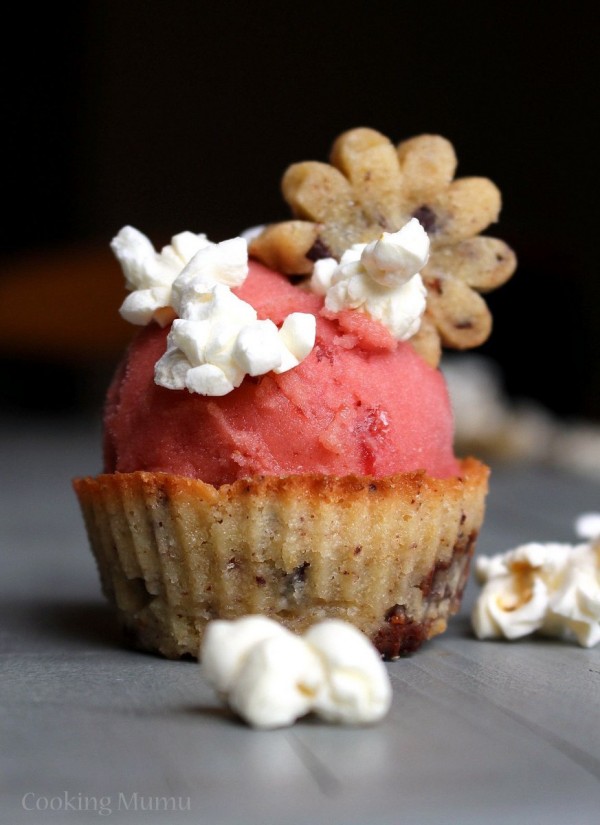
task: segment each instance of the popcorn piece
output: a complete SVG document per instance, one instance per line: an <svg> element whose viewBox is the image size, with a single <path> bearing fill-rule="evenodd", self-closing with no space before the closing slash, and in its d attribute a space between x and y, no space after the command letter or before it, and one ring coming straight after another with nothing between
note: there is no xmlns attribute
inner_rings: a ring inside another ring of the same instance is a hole
<svg viewBox="0 0 600 825"><path fill-rule="evenodd" d="M184 311L197 301L198 295L202 295L202 287L219 283L229 287L241 286L248 275L248 261L247 244L243 238L238 237L216 244L212 244L200 250L187 264L183 270L179 273L172 286L172 306L180 317L187 317Z"/></svg>
<svg viewBox="0 0 600 825"><path fill-rule="evenodd" d="M111 242L111 248L121 264L126 280L126 287L132 291L120 307L120 313L125 320L138 325L146 325L153 319L164 325L172 320L173 313L163 313L169 307L181 316L181 307L189 303L190 297L187 291L192 283L214 284L219 283L232 287L239 286L244 282L248 271L247 242L239 237L215 244L207 240L206 235L183 232L173 237L171 244L157 253L148 238L133 227L125 226Z"/></svg>
<svg viewBox="0 0 600 825"><path fill-rule="evenodd" d="M575 638L582 646L591 647L600 642L600 543L597 532L600 523L596 513L579 519L577 524L580 531L595 534L594 541L573 546L562 544L528 544L491 558L483 557L477 560L476 569L477 577L484 585L472 613L472 622L475 634L479 639L504 637L514 639L536 632L560 638Z"/></svg>
<svg viewBox="0 0 600 825"><path fill-rule="evenodd" d="M490 557L483 556L476 559L475 571L478 582L483 583L493 579L514 575L523 575L529 572L536 571L547 576L554 576L568 564L570 554L572 549L570 545L553 543L544 544L533 542L518 547L507 552Z"/></svg>
<svg viewBox="0 0 600 825"><path fill-rule="evenodd" d="M384 232L380 239L366 245L361 258L363 265L373 280L385 287L398 287L410 280L413 276L419 273L428 261L430 244L427 234L417 219L413 218L397 232L392 234Z"/></svg>
<svg viewBox="0 0 600 825"><path fill-rule="evenodd" d="M472 616L473 626L478 639L504 637L508 639L519 638L530 634L542 628L548 610L549 598L547 587L541 579L533 579L526 587L518 578L509 575L502 577L494 578L487 584L483 594L477 601Z"/></svg>
<svg viewBox="0 0 600 825"><path fill-rule="evenodd" d="M591 540L600 538L600 513L592 512L582 514L577 518L575 526L576 534L581 538Z"/></svg>
<svg viewBox="0 0 600 825"><path fill-rule="evenodd" d="M388 675L380 656L364 634L348 623L338 620L330 619L312 626L304 635L304 639L321 657L325 673L325 679L312 705L314 711L327 721L350 724L360 724L377 721L385 716L390 708L392 693Z"/></svg>
<svg viewBox="0 0 600 825"><path fill-rule="evenodd" d="M110 245L121 263L131 293L122 304L121 315L130 322L143 325L155 320L162 326L173 322L167 338L167 350L155 366L155 383L175 391L184 389L206 396L223 396L241 384L245 375L261 375L271 370L281 373L297 366L313 349L316 333L316 318L304 313L292 313L284 322L280 331L270 320L258 321L254 307L235 296L229 289L243 284L248 272L248 252L246 238L238 237L216 244L209 242L206 236L185 232L173 237L171 245L157 253L147 237L132 227L124 227Z"/></svg>
<svg viewBox="0 0 600 825"><path fill-rule="evenodd" d="M349 724L362 724L378 721L388 712L391 702L391 688L386 669L375 649L364 635L350 624L337 620L327 620L314 626L302 637L295 635L274 621L262 616L249 616L233 621L215 620L208 625L200 651L200 658L206 679L241 717L251 726L267 729L290 725L298 718L312 711L328 721Z"/></svg>
<svg viewBox="0 0 600 825"><path fill-rule="evenodd" d="M173 288L176 298L175 302L182 317L174 320L167 338L167 350L155 366L155 383L170 389L185 389L205 396L221 396L227 394L242 383L245 375L261 375L273 369L280 373L297 366L314 346L316 327L314 316L303 313L292 313L284 322L280 331L270 320L259 321L254 307L235 296L225 284L207 282L201 275L187 281L180 290L176 281Z"/></svg>
<svg viewBox="0 0 600 825"><path fill-rule="evenodd" d="M111 248L121 264L126 280L126 285L129 290L141 289L169 285L193 256L198 251L210 243L204 234L196 235L190 232L183 232L173 237L169 246L164 247L158 254L149 239L143 233L131 226L124 226L111 243Z"/></svg>
<svg viewBox="0 0 600 825"><path fill-rule="evenodd" d="M569 638L574 636L580 645L587 648L595 646L600 640L600 545L590 552L587 544L575 549L573 563L566 569L563 580L549 606L548 614L542 630L546 635L563 636Z"/></svg>
<svg viewBox="0 0 600 825"><path fill-rule="evenodd" d="M189 262L199 251L213 246L203 234L196 235L190 232L182 232L172 238L171 245L165 246L159 254L145 235L133 227L125 225L111 243L111 248L119 261L124 273L127 287L132 293L123 303L119 312L125 320L138 325L145 325L155 318L162 320L160 310L171 305L171 287L175 279Z"/></svg>
<svg viewBox="0 0 600 825"><path fill-rule="evenodd" d="M343 254L339 264L331 257L316 262L311 281L312 290L325 296L325 307L333 313L346 309L356 309L365 312L388 328L396 340L409 340L418 330L426 305L426 292L419 271L427 261L429 249L429 239L417 219L412 219L401 230L394 234L384 232L379 239L369 244L355 244Z"/></svg>
<svg viewBox="0 0 600 825"><path fill-rule="evenodd" d="M269 638L280 636L286 639L294 635L280 624L263 616L256 615L243 617L234 621L220 620L212 620L207 626L200 653L204 675L208 682L221 694L227 695L231 690L238 671L246 655L253 646Z"/></svg>
<svg viewBox="0 0 600 825"><path fill-rule="evenodd" d="M432 252L421 274L427 291L427 309L419 330L412 340L413 345L430 364L438 365L442 345L462 349L478 346L488 337L491 327L491 317L484 301L478 294L500 286L513 274L516 264L515 255L503 241L477 235L498 218L501 196L494 184L486 178L473 177L453 180L457 162L453 147L445 138L435 135L422 135L402 142L396 147L384 136L372 129L358 128L342 134L334 143L330 157L331 164L304 162L290 166L282 180L283 193L296 219L268 227L250 241L250 252L269 266L291 274L310 274L316 261L325 258L340 260L345 251L355 244L367 244L377 239L383 231L395 233L412 218L418 218L431 240Z"/></svg>
<svg viewBox="0 0 600 825"><path fill-rule="evenodd" d="M316 319L312 314L295 312L285 318L281 327L278 332L280 343L282 347L282 361L278 368L274 368L274 372L280 374L298 365L310 354L314 346L316 335Z"/></svg>
<svg viewBox="0 0 600 825"><path fill-rule="evenodd" d="M232 352L232 357L247 374L254 376L260 375L280 367L282 362L282 349L278 330L275 324L270 320L256 321L244 326L238 334Z"/></svg>
<svg viewBox="0 0 600 825"><path fill-rule="evenodd" d="M146 289L136 289L125 298L119 310L121 317L130 323L144 326L150 323L153 319L159 320L159 311L168 308L171 300L171 286L158 286ZM160 325L164 325L159 321Z"/></svg>
<svg viewBox="0 0 600 825"><path fill-rule="evenodd" d="M273 636L256 644L250 649L237 674L229 694L229 704L241 717L254 727L269 729L289 725L310 711L316 695L323 680L322 666L317 654L300 638L291 633L289 638Z"/></svg>

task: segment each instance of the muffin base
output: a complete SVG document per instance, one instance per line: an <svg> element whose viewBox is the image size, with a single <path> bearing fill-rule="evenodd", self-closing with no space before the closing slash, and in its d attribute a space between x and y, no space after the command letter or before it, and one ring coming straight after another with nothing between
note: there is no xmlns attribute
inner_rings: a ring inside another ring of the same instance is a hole
<svg viewBox="0 0 600 825"><path fill-rule="evenodd" d="M114 605L135 646L173 658L189 655L197 657L205 625L213 618L231 619L249 614L267 614L297 633L323 618L334 617L349 621L368 635L385 658L394 658L414 651L426 640L444 631L449 617L458 610L478 532L483 520L489 468L474 459L465 459L457 477L435 479L420 471L381 478L302 476L252 478L216 488L199 480L160 473L138 472L77 479L74 483L105 594Z"/></svg>

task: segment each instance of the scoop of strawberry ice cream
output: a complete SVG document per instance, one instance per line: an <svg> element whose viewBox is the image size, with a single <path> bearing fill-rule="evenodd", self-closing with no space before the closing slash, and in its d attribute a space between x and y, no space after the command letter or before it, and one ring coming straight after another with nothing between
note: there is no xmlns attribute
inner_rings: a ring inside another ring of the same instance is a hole
<svg viewBox="0 0 600 825"><path fill-rule="evenodd" d="M206 397L184 390L170 390L154 384L154 365L165 351L167 331L154 323L143 329L131 345L109 389L105 412L105 472L160 471L197 478L217 486L248 476L302 474L381 476L422 469L432 476L444 477L458 473L458 464L452 451L453 421L447 390L441 373L424 362L408 343L397 343L383 326L359 311L345 311L334 315L323 310L323 298L291 284L287 278L251 260L249 274L243 285L233 291L255 308L260 319L269 318L279 326L290 312L309 312L317 317L316 343L311 353L299 366L279 375L271 372L255 378L247 376L240 387L222 397Z"/></svg>

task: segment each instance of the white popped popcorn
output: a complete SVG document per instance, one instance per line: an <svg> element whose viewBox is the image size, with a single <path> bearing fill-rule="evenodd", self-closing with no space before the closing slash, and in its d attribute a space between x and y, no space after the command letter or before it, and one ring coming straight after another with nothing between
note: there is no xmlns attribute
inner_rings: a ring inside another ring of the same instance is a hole
<svg viewBox="0 0 600 825"><path fill-rule="evenodd" d="M248 274L248 259L247 244L243 238L237 237L215 244L211 243L197 252L180 272L172 284L172 306L179 317L192 319L194 309L202 299L205 287L218 284L231 288L242 286Z"/></svg>
<svg viewBox="0 0 600 825"><path fill-rule="evenodd" d="M312 708L321 717L332 722L352 724L360 724L366 721L377 721L388 712L391 700L391 686L387 672L379 654L367 637L350 624L336 619L328 619L313 625L304 635L304 640L320 655L326 676L313 702Z"/></svg>
<svg viewBox="0 0 600 825"><path fill-rule="evenodd" d="M229 705L246 721L254 727L265 729L272 729L292 724L311 710L314 699L323 680L322 664L318 656L302 638L291 633L286 637L275 635L255 644L249 649L239 669L228 696Z"/></svg>
<svg viewBox="0 0 600 825"><path fill-rule="evenodd" d="M394 337L401 341L408 340L418 331L426 305L426 290L419 272L427 263L429 251L429 237L417 219L413 218L396 233L383 233L379 239L369 244L354 244L342 255L339 264L332 257L316 261L310 283L314 292L325 296L325 307L335 313L345 309L354 309L365 312L388 328Z"/></svg>
<svg viewBox="0 0 600 825"><path fill-rule="evenodd" d="M262 616L248 616L232 621L216 620L208 624L200 651L200 659L206 679L241 717L251 726L268 729L289 725L310 711L331 722L351 724L365 724L380 720L389 710L392 692L387 671L374 647L364 635L352 625L338 620L326 620L311 627L302 637L295 635L276 622Z"/></svg>
<svg viewBox="0 0 600 825"><path fill-rule="evenodd" d="M234 621L214 620L208 624L202 646L202 667L205 678L220 694L227 696L231 689L242 661L252 646L266 639L279 635L288 638L289 632L282 625L263 616L245 616Z"/></svg>
<svg viewBox="0 0 600 825"><path fill-rule="evenodd" d="M576 545L531 543L492 557L480 557L476 564L476 574L483 587L472 613L472 622L476 636L481 639L502 637L514 639L536 632L561 638L575 638L583 647L592 647L600 641L600 519L598 514L586 514L577 521L578 532L591 541Z"/></svg>
<svg viewBox="0 0 600 825"><path fill-rule="evenodd" d="M200 281L189 281L186 287L187 300L177 300L182 317L174 320L167 338L167 350L155 366L155 383L170 389L185 389L205 396L223 396L241 384L246 374L261 375L271 370L280 373L297 366L313 347L316 333L316 321L313 315L305 313L293 313L287 317L280 331L270 320L258 320L254 307L235 296L225 284ZM290 327L297 331L290 342Z"/></svg>
<svg viewBox="0 0 600 825"><path fill-rule="evenodd" d="M124 273L127 287L131 293L122 304L120 311L123 318L133 324L146 325L154 318L161 322L160 310L171 306L171 288L174 281L194 256L201 250L216 246L207 240L206 234L196 234L187 231L177 234L171 239L171 243L157 252L151 242L143 233L131 226L124 226L111 243L111 248L119 261Z"/></svg>
<svg viewBox="0 0 600 825"><path fill-rule="evenodd" d="M170 389L188 391L207 396L223 396L240 385L245 375L258 376L272 370L279 374L298 366L311 351L315 343L316 323L314 316L306 313L292 313L284 321L279 330L271 320L259 320L253 307L233 294L231 289L242 285L248 273L247 239L238 237L215 244L202 235L184 232L174 236L170 245L157 252L147 237L132 227L124 227L110 244L122 266L130 293L119 310L125 319L136 324L147 324L154 320L163 325L173 321L167 340L167 350L155 366L155 383Z"/></svg>
<svg viewBox="0 0 600 825"><path fill-rule="evenodd" d="M580 515L577 519L575 525L576 534L581 538L584 539L592 540L600 538L600 513L594 512L588 512Z"/></svg>

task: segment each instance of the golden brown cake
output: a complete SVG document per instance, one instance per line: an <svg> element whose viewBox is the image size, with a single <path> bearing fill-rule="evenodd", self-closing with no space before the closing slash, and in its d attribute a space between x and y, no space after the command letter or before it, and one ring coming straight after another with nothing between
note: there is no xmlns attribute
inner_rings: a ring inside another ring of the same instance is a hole
<svg viewBox="0 0 600 825"><path fill-rule="evenodd" d="M296 476L242 480L216 488L198 480L157 473L110 474L75 482L106 596L117 606L121 620L141 646L172 657L196 653L206 621L258 613L267 615L300 632L324 616L348 620L365 632L388 659L416 650L423 641L445 630L448 618L457 611L468 574L469 562L482 523L488 471L484 465L472 459L462 462L459 476L438 480L418 472L380 478Z"/></svg>

